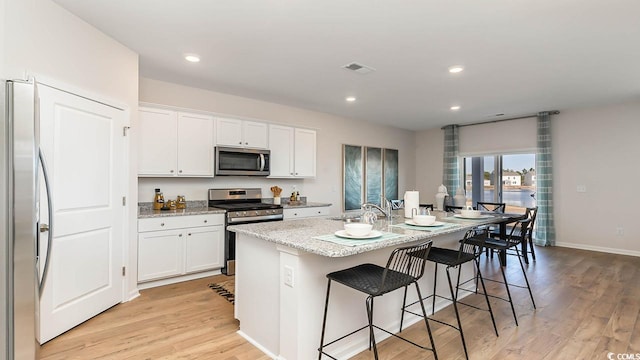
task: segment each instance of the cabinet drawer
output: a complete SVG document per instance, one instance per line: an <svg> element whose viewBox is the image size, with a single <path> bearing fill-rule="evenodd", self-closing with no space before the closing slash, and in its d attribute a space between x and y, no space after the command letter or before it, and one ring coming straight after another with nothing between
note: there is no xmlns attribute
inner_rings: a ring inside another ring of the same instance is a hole
<svg viewBox="0 0 640 360"><path fill-rule="evenodd" d="M163 230L178 229L190 227L195 227L217 225L224 225L224 214L209 214L205 215L174 216L139 219L138 222L138 232L143 232Z"/></svg>
<svg viewBox="0 0 640 360"><path fill-rule="evenodd" d="M325 216L329 215L329 207L308 207L304 208L289 208L283 210L284 218L285 220L290 219L312 217Z"/></svg>

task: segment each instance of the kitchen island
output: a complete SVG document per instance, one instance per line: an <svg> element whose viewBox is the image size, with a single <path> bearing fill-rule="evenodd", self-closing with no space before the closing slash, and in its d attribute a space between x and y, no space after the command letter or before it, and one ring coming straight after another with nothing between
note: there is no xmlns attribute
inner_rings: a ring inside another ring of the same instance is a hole
<svg viewBox="0 0 640 360"><path fill-rule="evenodd" d="M312 359L317 357L327 283L326 274L363 263L372 263L384 266L394 248L432 239L435 247L457 248L465 231L477 225L490 223L491 219L479 220L441 219L447 226L418 230L410 229L401 217L378 220L373 229L383 232L381 239L360 240L362 245L348 246L317 238L326 238L343 228L343 221L328 218L308 219L232 226L228 229L237 233L236 254L236 291L235 316L240 322L240 334L271 357L281 359ZM328 314L326 339L330 341L366 324L367 320L364 303L365 295L336 284L332 288ZM396 291L376 299L374 319L377 324L391 331L398 331L403 291ZM348 358L368 348L368 334L364 331L334 345L327 350L337 358ZM433 290L433 264L427 263L425 275L419 282L424 297ZM442 270L442 279L438 279L438 293L446 295L450 292ZM405 314L406 326L422 320L416 316ZM470 263L463 271L463 278L474 274ZM418 300L413 288L408 293L408 301ZM436 310L449 304L444 301L436 301ZM376 332L376 339L380 341L388 336Z"/></svg>

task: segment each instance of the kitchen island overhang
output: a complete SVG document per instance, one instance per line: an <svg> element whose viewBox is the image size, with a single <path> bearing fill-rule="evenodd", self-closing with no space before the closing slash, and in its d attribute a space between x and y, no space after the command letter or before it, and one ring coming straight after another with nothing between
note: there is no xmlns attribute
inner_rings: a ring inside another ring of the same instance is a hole
<svg viewBox="0 0 640 360"><path fill-rule="evenodd" d="M401 218L377 220L375 230L401 235L392 239L374 242L363 240L360 246L345 246L314 238L322 235L331 234L343 228L343 222L329 219L304 219L281 222L232 226L228 230L238 233L235 316L240 322L240 334L271 357L278 359L317 359L328 273L364 263L371 263L384 266L393 248L430 239L434 242L434 246L457 249L466 230L491 221L451 221L456 225L439 232L435 231L409 230L395 225L405 220ZM332 340L366 324L367 320L364 303L366 296L342 286L333 286L329 306L326 339ZM376 323L391 331L397 331L399 327L403 291L398 291L384 295L376 301L374 316ZM336 344L329 351L338 358L349 358L368 348L368 333L362 332ZM427 263L425 274L419 283L424 297L433 291L433 264ZM449 291L444 272L440 272L438 282L438 293L448 295ZM462 279L474 276L473 267L469 264L463 268ZM409 325L420 321L421 317L405 315L405 324ZM418 299L414 291L408 291L408 303ZM436 311L450 303L440 299L436 304ZM376 332L376 337L380 342L389 335ZM425 329L424 344L429 343Z"/></svg>

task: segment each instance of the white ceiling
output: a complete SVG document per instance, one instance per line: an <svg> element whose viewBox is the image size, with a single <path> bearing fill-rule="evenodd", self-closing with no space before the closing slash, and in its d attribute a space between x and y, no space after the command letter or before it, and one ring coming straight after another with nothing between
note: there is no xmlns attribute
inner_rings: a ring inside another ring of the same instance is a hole
<svg viewBox="0 0 640 360"><path fill-rule="evenodd" d="M640 0L626 0L280 0L53 0L73 13L140 54L140 76L324 112L350 118L361 119L408 129L425 129L450 124L492 120L536 113L543 110L558 110L640 99ZM363 75L340 68L353 61L375 68L375 72ZM184 53L196 53L203 59L197 64L186 63ZM464 65L465 71L454 76L446 70L453 65ZM347 95L357 96L357 102L348 103L344 100ZM462 108L456 112L448 110L454 104Z"/></svg>

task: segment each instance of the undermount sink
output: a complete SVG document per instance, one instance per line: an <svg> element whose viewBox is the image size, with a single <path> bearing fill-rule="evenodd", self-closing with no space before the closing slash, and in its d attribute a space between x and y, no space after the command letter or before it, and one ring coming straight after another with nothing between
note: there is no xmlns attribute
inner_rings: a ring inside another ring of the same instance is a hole
<svg viewBox="0 0 640 360"><path fill-rule="evenodd" d="M359 222L361 219L360 215L355 215L353 216L345 216L331 217L328 219L339 221L350 222L348 221L355 222Z"/></svg>

